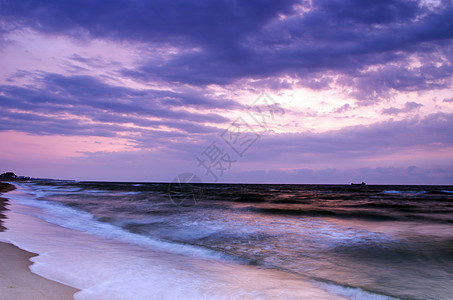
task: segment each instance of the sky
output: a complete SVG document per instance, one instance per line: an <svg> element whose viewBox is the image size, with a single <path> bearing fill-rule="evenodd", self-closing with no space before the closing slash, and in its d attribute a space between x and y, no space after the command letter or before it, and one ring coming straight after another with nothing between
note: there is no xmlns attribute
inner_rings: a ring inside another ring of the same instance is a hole
<svg viewBox="0 0 453 300"><path fill-rule="evenodd" d="M408 1L404 0L278 0L175 0L171 1L117 0L102 1L86 0L0 0L0 172L12 171L17 174L34 177L82 180L164 182L191 178L206 182L276 183L347 183L364 181L370 184L453 184L453 0Z"/></svg>

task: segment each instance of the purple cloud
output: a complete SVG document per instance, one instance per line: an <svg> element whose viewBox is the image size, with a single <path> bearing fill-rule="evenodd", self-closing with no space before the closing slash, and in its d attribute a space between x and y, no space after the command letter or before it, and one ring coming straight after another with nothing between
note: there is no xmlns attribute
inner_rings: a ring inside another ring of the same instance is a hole
<svg viewBox="0 0 453 300"><path fill-rule="evenodd" d="M350 161L353 165L357 159L371 158L390 155L404 155L408 150L416 148L429 149L447 149L453 146L453 137L450 132L453 125L453 114L435 113L422 118L415 117L398 121L393 120L367 125L352 126L320 133L297 133L279 134L263 137L253 149L253 155L248 156L247 160L259 162L270 158L283 164L302 163L306 162L315 163L330 162L334 164L339 160Z"/></svg>
<svg viewBox="0 0 453 300"><path fill-rule="evenodd" d="M423 106L424 105L414 102L406 102L403 108L397 108L393 107L389 108L383 110L382 113L386 115L397 115L401 113L406 113L411 112Z"/></svg>
<svg viewBox="0 0 453 300"><path fill-rule="evenodd" d="M133 131L143 132L160 131L162 126L192 133L206 133L213 132L217 129L203 124L204 122L223 124L230 120L210 111L200 113L187 111L187 107L197 107L203 109L231 109L241 106L234 101L218 99L213 100L202 94L191 90L185 93L157 90L138 90L110 85L90 76L72 76L68 77L56 74L44 73L36 82L38 87L19 87L11 85L0 86L0 106L2 110L0 130L17 130L37 134L95 135L108 136L116 136L118 132ZM104 123L95 125L82 119ZM143 128L133 128L126 124L132 124ZM74 116L69 119L68 114Z"/></svg>
<svg viewBox="0 0 453 300"><path fill-rule="evenodd" d="M143 64L137 68L123 70L122 74L142 80L163 80L167 82L197 85L216 84L228 84L247 78L264 79L274 76L287 75L300 78L300 84L315 89L326 88L332 79L323 78L326 71L341 76L338 82L357 90L350 95L360 100L377 100L388 95L390 89L401 91L443 88L451 84L452 70L453 9L451 1L442 1L440 5L431 10L417 1L392 0L383 2L350 0L346 1L314 1L304 14L299 13L295 5L305 5L297 1L251 1L241 2L219 1L154 1L150 2L115 0L106 5L85 0L73 2L27 0L23 1L4 1L1 16L11 27L29 27L47 34L68 35L74 38L90 37L175 46L183 51L171 55L164 61L145 58ZM422 66L413 68L408 59L411 55L421 58ZM388 64L393 64L370 71L367 67ZM79 61L84 58L74 56Z"/></svg>
<svg viewBox="0 0 453 300"><path fill-rule="evenodd" d="M334 113L342 113L352 109L351 105L347 104L345 104L333 110Z"/></svg>

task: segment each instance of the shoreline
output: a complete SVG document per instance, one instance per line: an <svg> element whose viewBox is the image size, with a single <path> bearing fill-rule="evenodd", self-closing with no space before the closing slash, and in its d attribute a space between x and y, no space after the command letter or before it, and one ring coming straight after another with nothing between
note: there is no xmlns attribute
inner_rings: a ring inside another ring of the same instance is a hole
<svg viewBox="0 0 453 300"><path fill-rule="evenodd" d="M60 300L65 300L74 299L74 294L80 290L77 289L58 282L47 279L31 272L29 266L34 263L29 259L38 255L21 249L10 243L4 242L0 242L0 295L5 296L9 299L22 300L34 299L37 300L47 300L51 299ZM7 209L8 200L2 197L2 194L15 189L14 185L2 182L0 182L0 232L8 229L3 226L2 219L7 217L3 214Z"/></svg>
<svg viewBox="0 0 453 300"><path fill-rule="evenodd" d="M16 201L10 201L10 211L6 214L9 218L5 224L7 231L0 235L3 241L13 241L18 245L24 245L27 250L48 255L41 255L31 259L36 263L32 266L33 270L82 289L79 293L75 289L62 296L36 298L25 295L14 297L7 288L0 289L0 295L5 292L9 300L42 299L71 299L76 291L75 297L87 299L173 299L184 298L190 299L209 298L284 298L299 299L316 297L320 299L345 299L334 294L299 276L275 270L270 270L215 258L211 259L197 253L186 255L186 250L179 247L166 249L153 244L143 245L118 238L111 239L60 226L26 214L17 213ZM31 254L25 253L25 258L20 259L24 263L28 262L23 268L26 275L32 275L27 268ZM29 207L33 216L41 211L43 217L47 216L42 208ZM14 251L24 253L13 246ZM56 295L55 291L51 288L52 295ZM11 275L4 274L9 280ZM6 260L0 256L0 262Z"/></svg>

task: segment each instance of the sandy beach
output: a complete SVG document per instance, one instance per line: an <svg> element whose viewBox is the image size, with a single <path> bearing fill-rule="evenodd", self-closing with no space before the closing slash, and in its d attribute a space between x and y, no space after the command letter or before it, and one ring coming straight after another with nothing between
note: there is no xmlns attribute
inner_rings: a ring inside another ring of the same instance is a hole
<svg viewBox="0 0 453 300"><path fill-rule="evenodd" d="M30 299L39 300L44 300L53 299L58 300L73 299L73 294L79 290L76 289L57 282L46 279L31 272L29 267L32 263L29 259L37 255L20 249L11 244L0 242L0 294L2 299L15 300L26 300ZM0 194L14 189L14 187L5 183L0 183ZM2 213L6 208L7 199L0 198L0 218L5 217ZM0 231L5 230L0 219Z"/></svg>

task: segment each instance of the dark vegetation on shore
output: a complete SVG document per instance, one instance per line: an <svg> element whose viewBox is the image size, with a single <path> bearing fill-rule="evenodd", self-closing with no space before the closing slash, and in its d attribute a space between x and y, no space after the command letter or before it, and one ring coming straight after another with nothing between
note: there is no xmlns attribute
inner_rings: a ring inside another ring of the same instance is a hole
<svg viewBox="0 0 453 300"><path fill-rule="evenodd" d="M0 175L0 180L10 180L14 181L21 180L29 180L32 178L24 176L19 176L17 175L13 172L6 172L1 174Z"/></svg>

